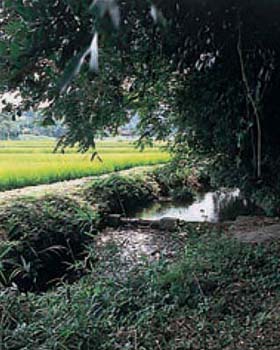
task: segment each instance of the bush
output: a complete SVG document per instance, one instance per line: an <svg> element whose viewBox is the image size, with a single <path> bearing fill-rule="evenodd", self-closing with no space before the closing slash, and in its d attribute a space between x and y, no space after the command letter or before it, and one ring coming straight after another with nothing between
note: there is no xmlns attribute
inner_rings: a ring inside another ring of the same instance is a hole
<svg viewBox="0 0 280 350"><path fill-rule="evenodd" d="M192 192L190 191L188 187L183 186L180 188L178 188L170 191L170 194L173 199L174 200L180 202L192 202L194 198L194 196Z"/></svg>
<svg viewBox="0 0 280 350"><path fill-rule="evenodd" d="M166 196L170 196L176 200L190 200L196 192L204 191L210 189L210 178L208 172L208 167L207 160L203 161L200 159L195 159L195 162L190 156L185 159L177 156L173 161L166 165L155 170L153 174L155 181L159 184L161 191L161 195Z"/></svg>
<svg viewBox="0 0 280 350"><path fill-rule="evenodd" d="M98 219L96 215L91 208L67 197L48 196L38 199L25 199L20 202L16 202L0 210L0 230L5 232L8 241L18 242L6 255L4 259L3 265L6 277L10 282L14 282L22 289L26 289L30 290L43 288L49 280L62 274L65 270L65 262L73 261L74 257L82 252L84 243L89 239L89 234L95 233Z"/></svg>
<svg viewBox="0 0 280 350"><path fill-rule="evenodd" d="M99 205L99 209L104 215L108 213L121 214L126 215L132 212L139 207L148 203L155 199L155 196L153 186L144 179L139 177L134 177L115 175L115 174L97 181L96 181L85 190L85 198L91 203Z"/></svg>

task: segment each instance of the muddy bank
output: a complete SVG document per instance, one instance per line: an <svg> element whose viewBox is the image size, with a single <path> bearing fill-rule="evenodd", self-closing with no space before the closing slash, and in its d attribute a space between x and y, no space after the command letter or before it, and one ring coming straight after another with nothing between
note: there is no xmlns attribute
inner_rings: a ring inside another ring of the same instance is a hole
<svg viewBox="0 0 280 350"><path fill-rule="evenodd" d="M108 228L101 232L95 239L94 245L98 258L98 265L102 267L102 274L105 276L112 276L125 277L128 272L136 267L164 259L166 261L172 262L180 256L184 252L184 248L188 238L188 233L184 231L171 234L157 229L152 229L148 227L132 227L127 226L116 229Z"/></svg>

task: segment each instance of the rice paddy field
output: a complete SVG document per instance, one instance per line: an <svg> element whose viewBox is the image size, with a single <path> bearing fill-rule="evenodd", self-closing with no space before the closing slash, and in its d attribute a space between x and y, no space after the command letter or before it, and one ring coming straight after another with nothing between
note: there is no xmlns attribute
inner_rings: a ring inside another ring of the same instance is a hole
<svg viewBox="0 0 280 350"><path fill-rule="evenodd" d="M49 140L38 140L34 141L0 141L0 191L34 185L52 183L57 181L74 179L89 176L103 174L120 170L123 170L138 166L153 165L168 162L169 158L169 154L163 150L161 145L157 144L152 148L147 148L142 152L136 149L133 144L126 141L101 141L97 143L97 149L102 160L102 162L97 159L91 161L91 152L83 154L78 153L76 149L66 149L64 154L58 153L53 153L55 141Z"/></svg>

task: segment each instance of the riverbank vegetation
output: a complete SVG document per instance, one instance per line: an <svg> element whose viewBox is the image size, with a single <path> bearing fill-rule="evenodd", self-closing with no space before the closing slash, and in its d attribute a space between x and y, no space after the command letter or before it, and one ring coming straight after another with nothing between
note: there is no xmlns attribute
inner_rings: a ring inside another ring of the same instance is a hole
<svg viewBox="0 0 280 350"><path fill-rule="evenodd" d="M123 253L117 253L123 246L113 246L109 242L101 248L96 245L95 236L110 213L123 213L123 208L130 208L130 204L141 205L161 194L162 182L156 182L158 170L154 173L134 176L109 175L88 185L72 198L51 196L36 198L26 198L1 208L0 218L1 226L1 280L4 284L0 290L0 341L4 350L21 349L124 349L153 349L159 347L166 350L199 349L206 347L214 350L224 348L231 350L251 348L266 348L277 349L278 343L279 301L280 279L279 241L260 244L240 243L230 237L226 226L206 224L184 224L173 228L173 232L161 231L161 235L174 235L174 239L184 240L185 249L177 252L172 261L162 252L158 252L158 258L150 261L146 256L137 264L124 271L120 262ZM186 184L194 179L190 172L190 178L181 176L179 181ZM170 171L170 165L162 173ZM195 192L195 188L189 187L189 191Z"/></svg>

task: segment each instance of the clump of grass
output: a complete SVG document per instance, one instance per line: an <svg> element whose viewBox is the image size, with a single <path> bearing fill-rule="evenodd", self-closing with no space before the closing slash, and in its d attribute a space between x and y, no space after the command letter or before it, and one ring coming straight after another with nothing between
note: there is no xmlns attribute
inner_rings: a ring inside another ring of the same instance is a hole
<svg viewBox="0 0 280 350"><path fill-rule="evenodd" d="M186 229L189 233L189 240L184 257L174 265L170 266L161 261L153 265L147 265L129 272L126 279L98 278L93 274L82 279L77 284L70 286L63 286L54 292L39 296L30 294L16 297L8 291L1 294L0 313L2 315L0 336L5 350L18 349L66 349L101 350L124 349L128 350L143 349L181 350L186 349L236 350L247 349L279 349L279 269L280 265L279 242L263 245L244 245L224 237L210 229L195 227Z"/></svg>
<svg viewBox="0 0 280 350"><path fill-rule="evenodd" d="M1 208L0 213L0 230L5 233L6 239L8 241L17 243L5 255L2 265L3 274L6 276L5 280L10 282L15 282L19 288L25 290L42 289L49 280L61 274L65 269L62 265L66 262L74 261L75 256L82 252L84 243L88 240L90 235L96 232L96 227L98 220L96 213L88 206L80 203L73 199L66 197L47 196L39 199L30 198L22 200Z"/></svg>
<svg viewBox="0 0 280 350"><path fill-rule="evenodd" d="M108 213L116 213L126 215L130 213L138 207L142 205L146 205L150 202L155 199L155 195L153 187L147 180L137 176L122 176L114 174L102 179L96 181L91 185L86 188L84 192L86 200L90 203L98 203L101 211L105 215Z"/></svg>

